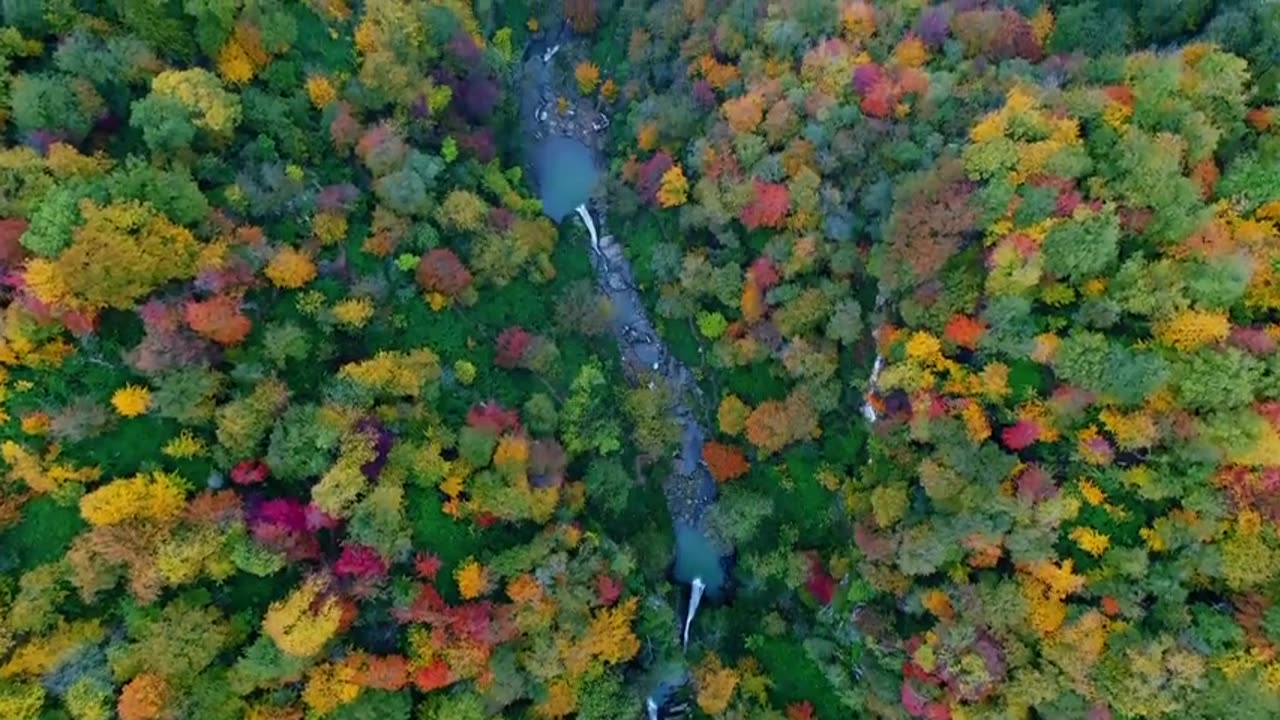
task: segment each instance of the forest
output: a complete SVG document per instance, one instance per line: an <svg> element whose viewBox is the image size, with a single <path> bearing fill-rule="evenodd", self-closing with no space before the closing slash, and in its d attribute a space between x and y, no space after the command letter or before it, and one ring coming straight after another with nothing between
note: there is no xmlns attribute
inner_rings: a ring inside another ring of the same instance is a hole
<svg viewBox="0 0 1280 720"><path fill-rule="evenodd" d="M664 720L675 717L732 720L1263 720L1280 717L1280 2L1243 0L0 0L0 720Z"/></svg>

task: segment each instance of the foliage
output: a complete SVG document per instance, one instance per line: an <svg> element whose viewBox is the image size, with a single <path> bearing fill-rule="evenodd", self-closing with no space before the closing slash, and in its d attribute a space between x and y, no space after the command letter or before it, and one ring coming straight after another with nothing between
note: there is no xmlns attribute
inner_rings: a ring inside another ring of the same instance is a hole
<svg viewBox="0 0 1280 720"><path fill-rule="evenodd" d="M0 717L39 720L631 717L656 679L686 676L692 713L725 718L939 717L1280 717L1278 577L1280 171L1276 12L1267 2L1015 3L786 0L501 3L454 0L140 0L19 2L0 1L0 276ZM590 144L606 172L607 231L620 240L642 307L633 307L573 233L544 217L520 165L541 61L525 42L562 43L546 74L559 129L609 124ZM708 592L681 648L683 598L668 571L673 548L704 555ZM638 311L661 338L664 374L649 376L614 341Z"/></svg>

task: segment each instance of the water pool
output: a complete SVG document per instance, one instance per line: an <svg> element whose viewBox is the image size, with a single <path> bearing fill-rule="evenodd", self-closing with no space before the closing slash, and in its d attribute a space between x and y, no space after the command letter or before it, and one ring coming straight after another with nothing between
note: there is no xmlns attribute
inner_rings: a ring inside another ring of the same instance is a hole
<svg viewBox="0 0 1280 720"><path fill-rule="evenodd" d="M590 149L578 140L560 136L553 136L541 140L533 150L533 166L539 194L543 204L544 213L554 221L559 222L572 213L576 207L587 202L595 188L599 178L599 172Z"/></svg>

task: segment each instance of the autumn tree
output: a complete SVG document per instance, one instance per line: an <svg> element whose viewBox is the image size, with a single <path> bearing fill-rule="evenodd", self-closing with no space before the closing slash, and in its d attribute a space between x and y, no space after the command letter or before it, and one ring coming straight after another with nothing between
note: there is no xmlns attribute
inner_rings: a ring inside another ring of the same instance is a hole
<svg viewBox="0 0 1280 720"><path fill-rule="evenodd" d="M689 190L689 184L681 167L676 165L665 172L662 177L660 187L656 196L659 205L664 208L678 207L687 201Z"/></svg>
<svg viewBox="0 0 1280 720"><path fill-rule="evenodd" d="M416 276L419 285L428 292L437 292L448 297L454 297L460 294L470 286L472 278L470 272L453 251L447 248L435 248L423 255L417 267Z"/></svg>
<svg viewBox="0 0 1280 720"><path fill-rule="evenodd" d="M123 688L116 708L121 720L160 720L172 701L172 692L168 683L158 675L150 674L142 674L134 678Z"/></svg>
<svg viewBox="0 0 1280 720"><path fill-rule="evenodd" d="M598 66L588 61L584 61L575 66L574 75L578 88L583 95L589 95L597 86L600 79L600 71Z"/></svg>
<svg viewBox="0 0 1280 720"><path fill-rule="evenodd" d="M84 200L78 208L84 223L74 230L70 245L53 260L37 259L28 264L25 277L33 292L45 303L92 310L107 307L130 308L134 302L163 283L192 276L199 245L190 231L173 223L149 204L131 201L100 206L91 200Z"/></svg>
<svg viewBox="0 0 1280 720"><path fill-rule="evenodd" d="M694 673L697 692L696 698L699 708L709 715L717 715L727 709L739 682L740 675L731 668L725 667L715 653L709 653L699 664Z"/></svg>
<svg viewBox="0 0 1280 720"><path fill-rule="evenodd" d="M773 228L782 227L790 208L787 186L775 183L766 183L756 180L753 185L752 198L749 204L744 207L739 218L747 228L752 230L762 227Z"/></svg>
<svg viewBox="0 0 1280 720"><path fill-rule="evenodd" d="M157 75L152 81L152 94L174 99L189 111L196 127L206 130L216 137L227 138L241 121L241 107L239 97L227 91L216 76L201 67L183 70L168 70Z"/></svg>
<svg viewBox="0 0 1280 720"><path fill-rule="evenodd" d="M714 479L718 482L724 482L740 477L749 471L750 465L741 451L736 447L709 440L702 447L702 458L706 463Z"/></svg>
<svg viewBox="0 0 1280 720"><path fill-rule="evenodd" d="M569 21L575 32L584 34L594 32L599 24L597 0L564 0L564 17Z"/></svg>
<svg viewBox="0 0 1280 720"><path fill-rule="evenodd" d="M341 621L342 609L335 597L325 597L322 581L316 578L306 580L284 599L271 604L263 621L263 630L285 654L295 657L311 657L318 653L337 631Z"/></svg>
<svg viewBox="0 0 1280 720"><path fill-rule="evenodd" d="M236 299L228 295L218 295L203 301L190 300L184 306L184 317L188 326L198 334L225 346L232 346L240 344L250 332L252 324L249 318L241 310L241 303Z"/></svg>

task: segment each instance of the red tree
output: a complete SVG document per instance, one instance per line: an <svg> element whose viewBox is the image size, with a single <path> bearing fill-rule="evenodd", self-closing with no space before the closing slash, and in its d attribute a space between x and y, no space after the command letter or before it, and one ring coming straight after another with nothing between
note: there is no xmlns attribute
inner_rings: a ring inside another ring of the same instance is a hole
<svg viewBox="0 0 1280 720"><path fill-rule="evenodd" d="M963 315L954 315L947 324L944 333L944 338L961 347L972 349L976 349L978 342L985 333L986 327L982 321L975 318Z"/></svg>
<svg viewBox="0 0 1280 720"><path fill-rule="evenodd" d="M0 267L15 267L26 257L25 248L18 242L28 226L27 221L19 218L0 219Z"/></svg>
<svg viewBox="0 0 1280 720"><path fill-rule="evenodd" d="M718 482L725 482L740 477L749 471L750 465L743 453L735 447L713 441L709 441L704 444L702 451L702 457L714 479Z"/></svg>
<svg viewBox="0 0 1280 720"><path fill-rule="evenodd" d="M415 556L414 561L414 568L416 573L422 578L430 581L434 580L442 565L442 562L438 556L433 553L418 552Z"/></svg>
<svg viewBox="0 0 1280 720"><path fill-rule="evenodd" d="M466 424L477 429L491 430L496 436L509 432L517 432L520 428L519 412L513 409L509 410L502 407L499 403L491 400L477 404L470 409L467 415Z"/></svg>
<svg viewBox="0 0 1280 720"><path fill-rule="evenodd" d="M1016 451L1028 447L1036 442L1039 436L1040 428L1035 421L1028 419L1022 419L1012 426L1004 429L1001 434L1002 441L1008 449Z"/></svg>
<svg viewBox="0 0 1280 720"><path fill-rule="evenodd" d="M749 229L753 230L760 227L776 228L781 227L789 210L789 196L786 186L778 183L766 183L756 180L754 184L753 200L741 211L740 221Z"/></svg>
<svg viewBox="0 0 1280 720"><path fill-rule="evenodd" d="M500 367L507 368L514 368L519 366L535 337L519 326L512 326L501 331L497 338L497 351L495 359L495 364Z"/></svg>
<svg viewBox="0 0 1280 720"><path fill-rule="evenodd" d="M189 327L197 333L225 346L237 345L249 334L251 327L251 320L241 312L240 303L237 299L224 295L219 295L204 301L188 301L184 307L184 316Z"/></svg>
<svg viewBox="0 0 1280 720"><path fill-rule="evenodd" d="M416 672L413 677L413 682L416 687L423 692L429 692L446 686L452 683L450 669L444 660L438 660Z"/></svg>
<svg viewBox="0 0 1280 720"><path fill-rule="evenodd" d="M253 485L265 481L269 473L268 467L260 460L245 460L236 464L231 471L232 482L238 485Z"/></svg>
<svg viewBox="0 0 1280 720"><path fill-rule="evenodd" d="M387 571L387 564L376 550L368 546L357 544L349 544L343 546L342 552L334 565L334 572L339 575L345 575L360 579L368 579L379 578L385 575Z"/></svg>
<svg viewBox="0 0 1280 720"><path fill-rule="evenodd" d="M597 29L599 22L596 0L565 0L564 7L564 15L575 31L579 33L590 33Z"/></svg>
<svg viewBox="0 0 1280 720"><path fill-rule="evenodd" d="M429 292L438 292L449 297L453 297L464 291L472 281L471 273L452 250L445 248L437 248L428 252L421 258L416 275L417 281L422 288Z"/></svg>
<svg viewBox="0 0 1280 720"><path fill-rule="evenodd" d="M610 575L602 573L595 578L595 587L597 598L602 605L609 606L613 604L621 594L622 589L622 585Z"/></svg>
<svg viewBox="0 0 1280 720"><path fill-rule="evenodd" d="M652 205L657 206L657 193L661 186L661 180L664 174L674 166L674 162L670 155L664 152L658 152L638 168L637 192L648 202Z"/></svg>
<svg viewBox="0 0 1280 720"><path fill-rule="evenodd" d="M761 256L752 263L748 271L753 282L762 290L767 290L773 287L780 281L781 277L775 263L769 258L765 256Z"/></svg>

